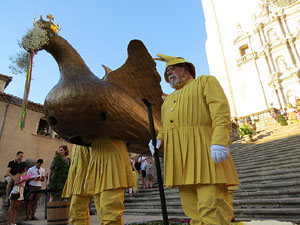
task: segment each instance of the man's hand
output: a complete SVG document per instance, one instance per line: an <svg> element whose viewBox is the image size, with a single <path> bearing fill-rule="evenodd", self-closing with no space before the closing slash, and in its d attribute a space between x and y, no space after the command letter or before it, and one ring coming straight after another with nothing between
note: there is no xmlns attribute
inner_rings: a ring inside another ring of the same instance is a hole
<svg viewBox="0 0 300 225"><path fill-rule="evenodd" d="M150 150L150 151L152 155L153 157L154 155L155 150L153 145L152 142L152 141L151 139L148 145ZM156 148L157 149L159 149L161 145L161 140L157 139Z"/></svg>
<svg viewBox="0 0 300 225"><path fill-rule="evenodd" d="M229 149L226 147L219 145L212 145L211 148L211 155L214 162L217 163L224 162L222 161L228 160L229 154Z"/></svg>

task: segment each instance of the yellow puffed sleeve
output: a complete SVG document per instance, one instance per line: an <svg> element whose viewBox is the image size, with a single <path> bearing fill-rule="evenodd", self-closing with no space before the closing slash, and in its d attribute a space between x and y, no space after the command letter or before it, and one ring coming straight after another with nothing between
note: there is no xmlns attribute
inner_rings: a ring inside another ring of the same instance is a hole
<svg viewBox="0 0 300 225"><path fill-rule="evenodd" d="M204 92L203 93L207 103L209 110L212 122L212 127L213 131L211 145L215 145L213 144L229 147L230 143L230 135L232 123L231 124L230 109L229 104L225 94L221 86L215 77L211 76L204 76L202 80Z"/></svg>

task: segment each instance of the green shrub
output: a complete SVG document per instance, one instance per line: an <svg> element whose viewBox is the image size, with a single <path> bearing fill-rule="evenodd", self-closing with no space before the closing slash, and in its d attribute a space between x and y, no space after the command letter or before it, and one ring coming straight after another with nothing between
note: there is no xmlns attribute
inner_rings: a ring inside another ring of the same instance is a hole
<svg viewBox="0 0 300 225"><path fill-rule="evenodd" d="M253 128L252 130L249 124L246 123L244 124L240 127L238 128L240 137L241 138L248 135L249 136L251 136L254 132Z"/></svg>
<svg viewBox="0 0 300 225"><path fill-rule="evenodd" d="M278 119L281 126L285 126L288 125L288 124L285 118L281 113L279 116L278 114Z"/></svg>
<svg viewBox="0 0 300 225"><path fill-rule="evenodd" d="M61 200L62 191L63 188L67 179L68 174L69 166L68 162L64 159L58 151L56 151L56 154L54 158L53 175L50 179L49 185L50 189L61 190L61 191L59 191L51 193L51 196L52 194L54 200L57 201Z"/></svg>

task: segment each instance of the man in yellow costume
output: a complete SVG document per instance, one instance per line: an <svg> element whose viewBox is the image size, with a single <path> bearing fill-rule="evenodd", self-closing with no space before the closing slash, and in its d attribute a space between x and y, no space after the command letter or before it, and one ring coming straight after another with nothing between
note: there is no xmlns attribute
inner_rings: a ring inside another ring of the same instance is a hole
<svg viewBox="0 0 300 225"><path fill-rule="evenodd" d="M157 150L162 145L164 152L164 182L167 187L178 187L181 201L183 209L186 215L192 219L190 224L213 225L225 225L230 224L233 210L228 203L228 186L238 186L239 182L234 164L229 150L231 126L230 110L228 102L221 86L215 77L203 75L195 79L196 74L194 65L180 57L167 56L162 54L158 54L158 60L166 61L165 79L175 91L167 96L162 106L162 126L157 136ZM152 155L154 152L154 147L151 140L149 145Z"/></svg>
<svg viewBox="0 0 300 225"><path fill-rule="evenodd" d="M70 213L71 221L74 225L89 225L89 209L88 207L91 196L94 196L95 205L96 207L99 220L99 224L104 225L104 224L117 225L123 224L123 214L125 210L123 205L124 199L124 190L134 186L135 182L132 174L130 161L125 141L110 138L108 137L102 136L92 141L92 148L88 151L82 147L77 147L77 159L72 159L72 162L64 190L63 196L68 197L72 196L71 201Z"/></svg>

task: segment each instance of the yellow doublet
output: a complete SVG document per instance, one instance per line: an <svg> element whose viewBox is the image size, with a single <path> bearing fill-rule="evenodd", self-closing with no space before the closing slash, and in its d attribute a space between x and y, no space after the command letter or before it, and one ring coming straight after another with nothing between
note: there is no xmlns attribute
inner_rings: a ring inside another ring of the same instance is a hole
<svg viewBox="0 0 300 225"><path fill-rule="evenodd" d="M162 125L157 138L163 141L165 174L164 181L166 186L173 187L190 184L217 184L238 185L239 182L231 154L229 156L229 160L216 164L211 157L210 146L214 144L229 147L230 141L231 123L229 105L223 90L215 77L202 75L198 79L187 80L182 84L180 89L176 90L166 98L163 104L161 113L162 119Z"/></svg>
<svg viewBox="0 0 300 225"><path fill-rule="evenodd" d="M68 177L64 187L62 197L70 197L74 194L75 195L87 195L86 191L84 189L84 184L87 172L90 156L90 150L86 147L85 146L73 145L72 152L72 156L71 163L68 174Z"/></svg>
<svg viewBox="0 0 300 225"><path fill-rule="evenodd" d="M92 143L92 148L90 154L90 159L87 172L85 185L85 189L87 193L93 195L98 194L106 190L116 189L121 188L128 188L134 186L135 182L132 174L132 170L130 161L125 141L108 138L110 137L101 137Z"/></svg>

